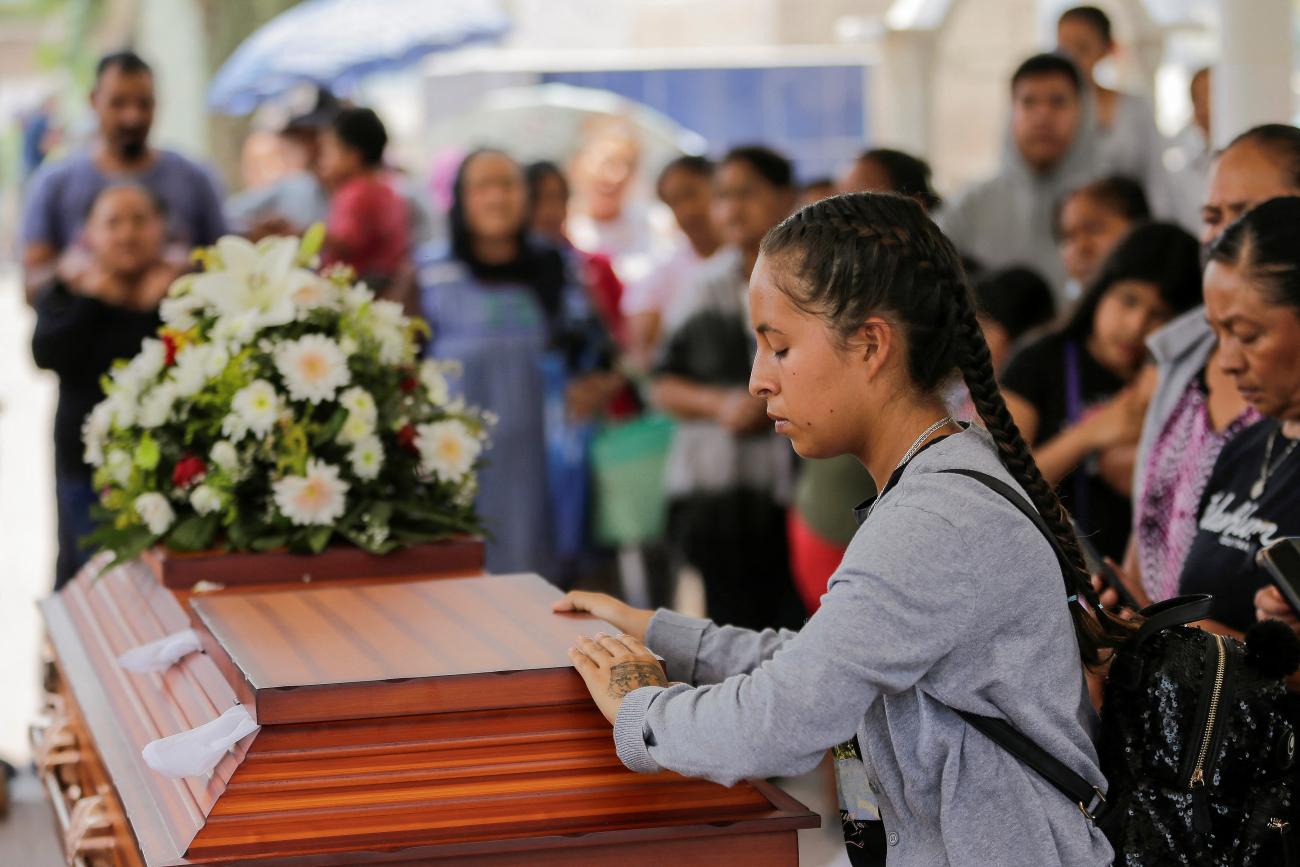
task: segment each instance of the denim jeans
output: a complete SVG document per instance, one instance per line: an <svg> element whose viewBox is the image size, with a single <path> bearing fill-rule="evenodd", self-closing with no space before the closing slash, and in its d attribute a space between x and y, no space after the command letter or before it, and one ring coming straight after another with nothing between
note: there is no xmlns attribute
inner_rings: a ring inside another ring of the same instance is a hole
<svg viewBox="0 0 1300 867"><path fill-rule="evenodd" d="M58 551L56 565L55 591L59 589L73 577L88 560L92 552L80 545L80 540L94 530L94 524L91 515L91 508L97 501L97 496L88 477L80 475L63 474L56 477L57 531Z"/></svg>

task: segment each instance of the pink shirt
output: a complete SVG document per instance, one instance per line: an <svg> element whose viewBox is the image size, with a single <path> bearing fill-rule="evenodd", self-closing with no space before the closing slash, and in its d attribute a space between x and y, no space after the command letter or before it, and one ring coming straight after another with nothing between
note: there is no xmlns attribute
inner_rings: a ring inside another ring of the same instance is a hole
<svg viewBox="0 0 1300 867"><path fill-rule="evenodd" d="M1144 590L1153 603L1177 596L1180 574L1196 533L1200 503L1207 482L1223 446L1241 430L1260 419L1258 412L1251 406L1221 432L1214 431L1209 416L1206 393L1198 376L1189 384L1152 444L1143 473L1143 495L1135 505L1137 510L1135 525L1137 551Z"/></svg>

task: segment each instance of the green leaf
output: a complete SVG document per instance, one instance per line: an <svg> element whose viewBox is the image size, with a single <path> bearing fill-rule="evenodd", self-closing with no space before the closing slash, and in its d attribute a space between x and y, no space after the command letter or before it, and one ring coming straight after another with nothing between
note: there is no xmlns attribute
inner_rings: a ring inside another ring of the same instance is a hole
<svg viewBox="0 0 1300 867"><path fill-rule="evenodd" d="M372 554L382 556L403 547L402 544L390 538L376 545L363 533L351 528L339 528L339 534L353 544Z"/></svg>
<svg viewBox="0 0 1300 867"><path fill-rule="evenodd" d="M312 437L312 447L317 449L334 441L349 416L347 410L339 407L321 429Z"/></svg>
<svg viewBox="0 0 1300 867"><path fill-rule="evenodd" d="M153 471L157 466L161 455L159 445L150 433L146 431L141 437L134 451L133 458L135 465L146 471Z"/></svg>
<svg viewBox="0 0 1300 867"><path fill-rule="evenodd" d="M312 553L318 554L324 551L328 544L333 533L333 526L317 526L308 531L306 535L306 541L308 546Z"/></svg>
<svg viewBox="0 0 1300 867"><path fill-rule="evenodd" d="M253 551L264 552L274 550L274 549L286 547L288 543L288 536L284 534L275 534L255 538L249 546Z"/></svg>
<svg viewBox="0 0 1300 867"><path fill-rule="evenodd" d="M300 264L306 265L319 253L326 237L326 230L323 223L318 222L311 225L302 236L298 253L298 260Z"/></svg>
<svg viewBox="0 0 1300 867"><path fill-rule="evenodd" d="M202 551L211 547L220 523L220 515L215 513L207 515L191 515L178 522L166 537L167 545L179 551Z"/></svg>

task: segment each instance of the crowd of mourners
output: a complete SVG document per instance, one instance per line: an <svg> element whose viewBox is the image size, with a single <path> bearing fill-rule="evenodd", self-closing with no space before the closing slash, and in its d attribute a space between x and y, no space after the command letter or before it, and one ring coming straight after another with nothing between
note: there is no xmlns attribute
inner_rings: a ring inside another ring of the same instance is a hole
<svg viewBox="0 0 1300 867"><path fill-rule="evenodd" d="M748 387L755 350L745 293L765 235L800 207L838 193L889 192L912 198L928 212L961 254L1003 395L1038 464L1088 539L1141 603L1194 591L1214 593L1217 629L1238 635L1260 616L1292 617L1252 556L1263 543L1300 532L1300 434L1291 423L1300 387L1300 129L1280 124L1242 130L1224 149L1210 149L1209 68L1192 78L1193 119L1173 142L1157 132L1150 103L1098 84L1093 69L1114 49L1109 20L1093 7L1078 7L1059 18L1057 50L1021 62L1009 82L1010 124L997 173L949 198L936 193L923 158L891 149L867 149L834 179L799 179L789 157L759 143L712 157L687 155L656 168L655 202L631 195L643 167L635 131L615 120L590 126L571 161L523 165L503 149L469 151L436 190L386 162L387 132L377 113L327 94L270 137L281 162L273 176L227 199L206 167L150 143L156 76L143 59L127 51L102 58L91 97L99 128L93 141L41 166L27 182L21 234L26 293L37 314L34 360L60 378L54 431L60 586L84 563L94 493L79 438L83 420L100 395L100 376L158 326L158 304L173 279L190 267L189 250L233 231L254 239L325 225L324 261L346 263L374 289L430 323L427 354L460 362L459 392L499 418L480 482L479 508L493 529L486 560L491 571L536 571L567 588L616 572L614 554L595 542L588 450L598 431L652 412L672 417L674 434L663 464L664 539L641 546L650 602L668 604L681 566L697 571L713 619L748 627L799 626L815 609L857 526L852 508L875 493L872 477L853 456L813 461L796 458ZM958 383L946 392L955 418L977 421L971 395Z"/></svg>

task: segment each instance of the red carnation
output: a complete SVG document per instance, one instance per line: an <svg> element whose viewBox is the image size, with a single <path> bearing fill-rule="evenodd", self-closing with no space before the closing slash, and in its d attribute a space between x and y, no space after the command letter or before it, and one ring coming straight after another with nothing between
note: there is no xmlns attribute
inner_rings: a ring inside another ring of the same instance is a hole
<svg viewBox="0 0 1300 867"><path fill-rule="evenodd" d="M414 452L418 450L415 444L417 433L415 428L412 424L408 423L397 431L397 441L400 447Z"/></svg>
<svg viewBox="0 0 1300 867"><path fill-rule="evenodd" d="M175 336L171 334L166 333L162 335L162 339L165 349L165 366L169 367L173 365L178 351L180 347Z"/></svg>
<svg viewBox="0 0 1300 867"><path fill-rule="evenodd" d="M194 455L185 455L174 467L172 478L174 486L181 488L185 488L202 478L206 472L206 466L202 459Z"/></svg>
<svg viewBox="0 0 1300 867"><path fill-rule="evenodd" d="M418 381L415 377L407 376L400 381L399 386L402 391L406 393L412 393L418 386Z"/></svg>

